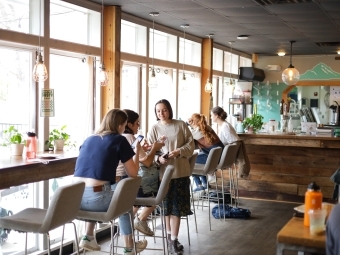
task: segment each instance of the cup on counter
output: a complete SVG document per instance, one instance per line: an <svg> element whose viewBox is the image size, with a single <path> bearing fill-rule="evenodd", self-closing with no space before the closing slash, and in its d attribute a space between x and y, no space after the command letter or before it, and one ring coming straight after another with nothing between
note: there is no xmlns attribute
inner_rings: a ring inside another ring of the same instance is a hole
<svg viewBox="0 0 340 255"><path fill-rule="evenodd" d="M310 234L313 235L319 235L324 233L325 229L325 222L327 213L326 210L322 209L318 209L316 210L309 210L308 212L310 220Z"/></svg>

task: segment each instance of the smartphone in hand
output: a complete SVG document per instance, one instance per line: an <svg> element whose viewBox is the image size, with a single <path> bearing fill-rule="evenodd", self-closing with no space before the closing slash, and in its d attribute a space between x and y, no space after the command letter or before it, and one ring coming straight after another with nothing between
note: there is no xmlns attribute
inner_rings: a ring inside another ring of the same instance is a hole
<svg viewBox="0 0 340 255"><path fill-rule="evenodd" d="M132 149L134 149L139 141L139 144L144 138L144 136L140 135L136 138L136 139L131 145Z"/></svg>
<svg viewBox="0 0 340 255"><path fill-rule="evenodd" d="M163 155L164 160L165 159L168 159L169 155L169 152L167 152L167 153Z"/></svg>

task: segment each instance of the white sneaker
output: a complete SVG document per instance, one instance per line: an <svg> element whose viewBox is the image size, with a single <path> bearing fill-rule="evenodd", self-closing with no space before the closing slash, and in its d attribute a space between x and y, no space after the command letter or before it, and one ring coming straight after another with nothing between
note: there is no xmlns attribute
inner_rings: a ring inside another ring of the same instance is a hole
<svg viewBox="0 0 340 255"><path fill-rule="evenodd" d="M207 179L208 183L216 183L216 175L207 174L209 175L207 175L208 177L208 181Z"/></svg>
<svg viewBox="0 0 340 255"><path fill-rule="evenodd" d="M148 243L147 240L143 239L145 240L140 240L136 242L136 247L137 253L139 253L143 251L147 246ZM135 255L135 253L133 249L131 250L133 251L127 251L124 247L123 252L123 254L126 255Z"/></svg>
<svg viewBox="0 0 340 255"><path fill-rule="evenodd" d="M87 236L83 236L82 239L79 244L79 248L82 248L86 250L95 251L100 251L101 249L100 245L98 245L95 239L89 240Z"/></svg>
<svg viewBox="0 0 340 255"><path fill-rule="evenodd" d="M147 221L143 221L139 220L138 216L136 216L134 220L134 228L144 234L150 236L154 236L154 232L152 231L148 225L148 222Z"/></svg>

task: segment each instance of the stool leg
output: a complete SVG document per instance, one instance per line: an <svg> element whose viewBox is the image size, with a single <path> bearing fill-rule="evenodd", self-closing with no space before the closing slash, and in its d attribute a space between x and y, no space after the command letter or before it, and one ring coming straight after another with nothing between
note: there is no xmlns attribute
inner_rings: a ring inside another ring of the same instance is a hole
<svg viewBox="0 0 340 255"><path fill-rule="evenodd" d="M62 251L63 243L64 235L65 225L63 225L62 234L60 247L59 251L59 255L62 255Z"/></svg>
<svg viewBox="0 0 340 255"><path fill-rule="evenodd" d="M74 222L69 222L73 225L75 236L75 243L77 251L77 254L79 255L79 245L77 233L76 226Z"/></svg>

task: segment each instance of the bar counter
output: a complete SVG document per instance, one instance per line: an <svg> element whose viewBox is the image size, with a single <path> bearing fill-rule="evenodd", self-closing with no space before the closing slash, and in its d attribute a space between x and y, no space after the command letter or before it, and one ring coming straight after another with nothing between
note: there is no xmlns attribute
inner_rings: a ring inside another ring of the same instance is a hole
<svg viewBox="0 0 340 255"><path fill-rule="evenodd" d="M278 134L239 134L239 137L244 140L251 166L250 174L247 178L239 179L239 196L268 199L283 201L299 202L303 203L308 184L314 181L320 186L325 201L331 201L334 189L334 184L330 179L331 175L340 167L340 138L318 136L298 135Z"/></svg>
<svg viewBox="0 0 340 255"><path fill-rule="evenodd" d="M43 159L47 164L38 161L32 162L27 162L26 158L21 156L17 156L3 155L0 156L0 189L4 189L28 183L36 182L44 180L48 180L54 178L71 175L74 173L75 165L78 154L78 152L68 152L58 151L50 153L49 152L37 153L40 154L57 155L56 159Z"/></svg>

